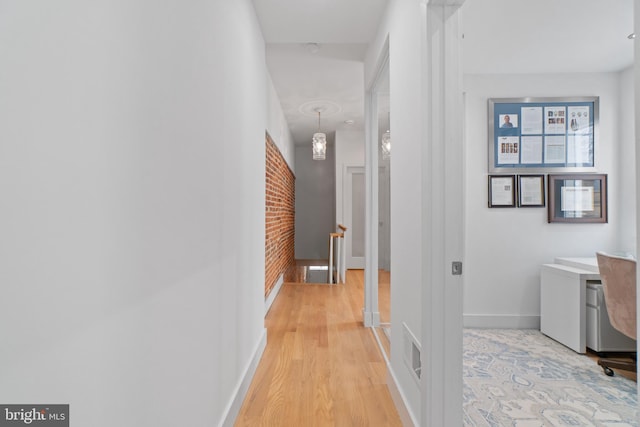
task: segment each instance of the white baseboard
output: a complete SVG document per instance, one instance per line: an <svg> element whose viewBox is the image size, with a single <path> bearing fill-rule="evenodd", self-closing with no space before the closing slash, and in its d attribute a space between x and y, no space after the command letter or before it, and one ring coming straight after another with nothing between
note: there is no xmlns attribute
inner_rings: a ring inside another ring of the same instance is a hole
<svg viewBox="0 0 640 427"><path fill-rule="evenodd" d="M252 357L245 369L241 378L233 393L232 398L226 408L221 421L218 427L231 427L233 426L245 398L250 385L267 343L267 331L265 327L262 332L261 336L254 349Z"/></svg>
<svg viewBox="0 0 640 427"><path fill-rule="evenodd" d="M276 283L267 297L266 296L265 303L265 313L264 311L265 316L266 316L277 296L282 286L283 282L284 272L278 279Z"/></svg>
<svg viewBox="0 0 640 427"><path fill-rule="evenodd" d="M420 425L418 420L406 404L406 400L401 388L399 387L393 370L389 364L387 364L387 386L404 427L416 427Z"/></svg>
<svg viewBox="0 0 640 427"><path fill-rule="evenodd" d="M419 425L418 421L413 414L408 408L404 394L399 386L389 359L382 344L378 335L377 328L373 327L371 330L377 342L381 354L384 358L387 370L387 378L386 380L387 386L397 411L402 422L403 426L411 426L415 427Z"/></svg>
<svg viewBox="0 0 640 427"><path fill-rule="evenodd" d="M363 312L363 322L365 327L372 327L379 326L380 324L380 313L378 312L368 312L363 309L362 314Z"/></svg>
<svg viewBox="0 0 640 427"><path fill-rule="evenodd" d="M463 323L464 327L473 328L485 328L508 329L540 329L540 315L463 315Z"/></svg>

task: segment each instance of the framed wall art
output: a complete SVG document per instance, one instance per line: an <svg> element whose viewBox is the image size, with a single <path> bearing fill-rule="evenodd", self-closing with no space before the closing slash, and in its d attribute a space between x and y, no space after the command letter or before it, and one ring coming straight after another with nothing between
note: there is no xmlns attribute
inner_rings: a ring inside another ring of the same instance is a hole
<svg viewBox="0 0 640 427"><path fill-rule="evenodd" d="M489 175L488 180L488 205L490 208L503 207L516 207L516 184L515 175Z"/></svg>
<svg viewBox="0 0 640 427"><path fill-rule="evenodd" d="M607 174L549 174L548 179L548 222L575 223L604 223L608 222L607 213Z"/></svg>
<svg viewBox="0 0 640 427"><path fill-rule="evenodd" d="M545 207L545 176L541 174L537 175L518 175L518 207Z"/></svg>
<svg viewBox="0 0 640 427"><path fill-rule="evenodd" d="M599 97L570 97L568 98L493 98L488 100L489 158L489 172L494 173L514 171L529 172L595 172L595 141L598 129Z"/></svg>

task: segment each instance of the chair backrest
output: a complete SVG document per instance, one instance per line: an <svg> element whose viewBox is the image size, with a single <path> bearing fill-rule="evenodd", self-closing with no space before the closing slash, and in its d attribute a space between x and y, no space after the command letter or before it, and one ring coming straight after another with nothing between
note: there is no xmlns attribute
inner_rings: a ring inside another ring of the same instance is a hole
<svg viewBox="0 0 640 427"><path fill-rule="evenodd" d="M596 254L598 262L599 272L603 286L604 296L610 322L615 329L628 336L633 339L637 337L636 324L636 261L633 259L609 255L599 252Z"/></svg>

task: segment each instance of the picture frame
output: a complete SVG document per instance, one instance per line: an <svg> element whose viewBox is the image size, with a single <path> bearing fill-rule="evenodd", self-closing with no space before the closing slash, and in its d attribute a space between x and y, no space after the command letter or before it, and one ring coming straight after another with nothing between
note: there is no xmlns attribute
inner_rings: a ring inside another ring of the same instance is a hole
<svg viewBox="0 0 640 427"><path fill-rule="evenodd" d="M576 96L568 97L488 98L488 173L596 173L596 142L599 132L599 96Z"/></svg>
<svg viewBox="0 0 640 427"><path fill-rule="evenodd" d="M516 207L516 179L515 175L489 175L488 180L488 208L495 208Z"/></svg>
<svg viewBox="0 0 640 427"><path fill-rule="evenodd" d="M548 179L548 223L608 223L607 200L607 174L559 174L555 175L549 174Z"/></svg>
<svg viewBox="0 0 640 427"><path fill-rule="evenodd" d="M545 207L545 174L534 174L532 175L518 175L518 207Z"/></svg>

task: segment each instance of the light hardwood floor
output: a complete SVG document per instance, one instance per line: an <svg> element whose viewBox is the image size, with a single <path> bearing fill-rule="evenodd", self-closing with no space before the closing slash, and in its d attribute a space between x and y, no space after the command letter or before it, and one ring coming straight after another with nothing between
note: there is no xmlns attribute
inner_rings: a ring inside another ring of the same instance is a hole
<svg viewBox="0 0 640 427"><path fill-rule="evenodd" d="M284 284L265 320L268 331L267 345L235 424L240 426L402 426L386 384L386 365L371 331L362 325L363 280L361 271L348 271L345 285Z"/></svg>

